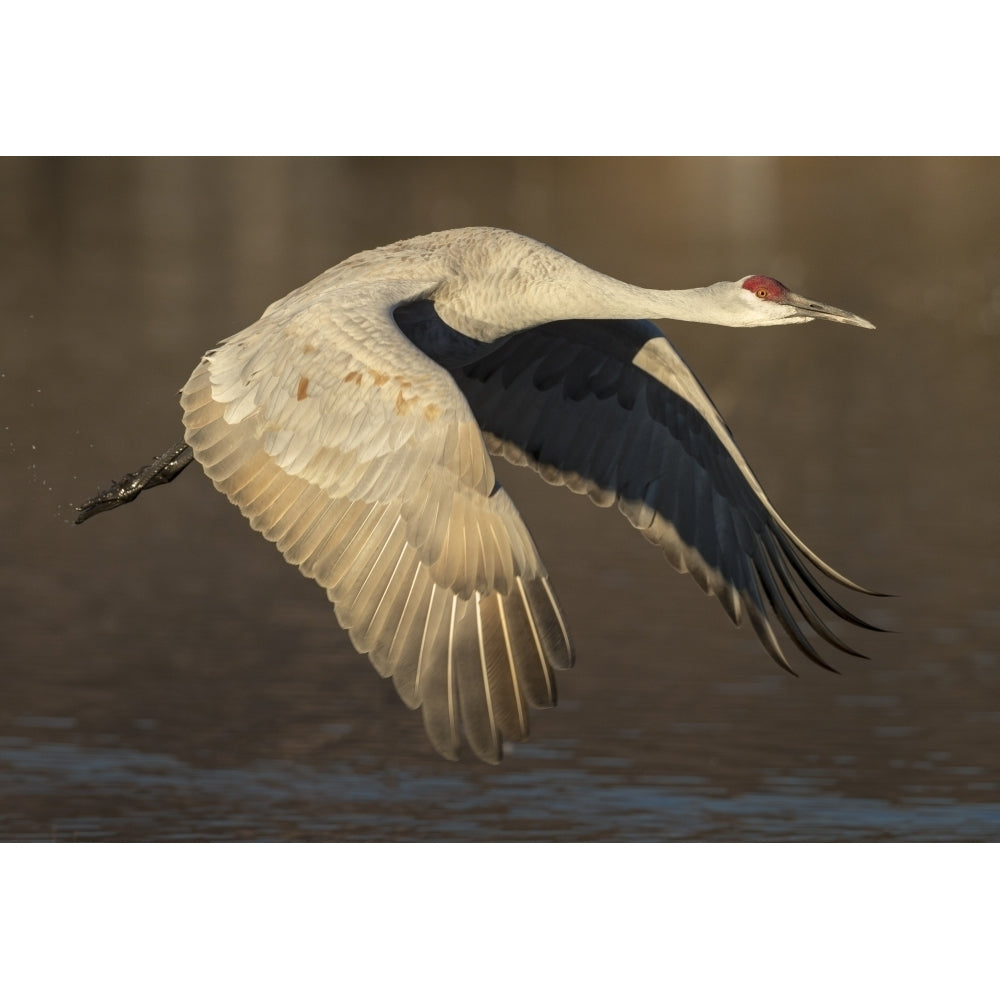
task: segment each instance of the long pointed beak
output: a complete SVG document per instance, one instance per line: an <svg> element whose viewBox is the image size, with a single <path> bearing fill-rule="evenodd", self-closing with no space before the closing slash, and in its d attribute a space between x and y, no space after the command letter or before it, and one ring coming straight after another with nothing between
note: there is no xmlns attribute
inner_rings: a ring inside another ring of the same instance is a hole
<svg viewBox="0 0 1000 1000"><path fill-rule="evenodd" d="M799 314L810 319L824 319L856 326L868 329L875 329L875 325L856 315L841 309L821 303L814 302L794 293L789 292L785 297L785 303L794 306Z"/></svg>

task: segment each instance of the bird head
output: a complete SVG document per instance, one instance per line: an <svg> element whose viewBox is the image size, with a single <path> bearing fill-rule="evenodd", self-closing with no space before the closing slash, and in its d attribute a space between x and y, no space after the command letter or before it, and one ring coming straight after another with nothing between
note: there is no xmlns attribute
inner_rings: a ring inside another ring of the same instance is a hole
<svg viewBox="0 0 1000 1000"><path fill-rule="evenodd" d="M742 321L739 325L752 326L777 325L808 322L818 318L870 329L876 328L872 323L847 311L811 300L792 292L780 282L768 276L751 275L734 282L721 282L717 287L727 298L732 297L732 305L739 311Z"/></svg>

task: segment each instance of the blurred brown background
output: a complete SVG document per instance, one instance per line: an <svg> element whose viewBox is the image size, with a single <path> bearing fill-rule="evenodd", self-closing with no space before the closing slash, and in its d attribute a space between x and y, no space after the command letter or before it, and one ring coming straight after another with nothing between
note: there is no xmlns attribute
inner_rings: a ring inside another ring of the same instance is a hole
<svg viewBox="0 0 1000 1000"><path fill-rule="evenodd" d="M8 839L996 839L1000 831L1000 610L998 606L998 383L1000 352L1000 163L989 159L682 159L0 160L0 475L0 837ZM616 515L507 466L497 470L524 513L568 614L578 648L578 667L561 678L559 709L536 715L531 742L512 748L501 767L439 761L412 714L341 634L323 593L286 565L194 467L169 487L77 528L72 507L180 437L177 391L205 349L256 319L269 303L351 253L417 233L470 224L499 225L532 235L609 274L650 287L688 287L758 271L876 323L876 333L824 323L749 331L666 323L665 330L709 391L781 514L810 547L848 575L895 598L844 597L850 607L894 634L842 633L872 660L836 659L840 678L796 658L799 679L782 674L755 642Z"/></svg>

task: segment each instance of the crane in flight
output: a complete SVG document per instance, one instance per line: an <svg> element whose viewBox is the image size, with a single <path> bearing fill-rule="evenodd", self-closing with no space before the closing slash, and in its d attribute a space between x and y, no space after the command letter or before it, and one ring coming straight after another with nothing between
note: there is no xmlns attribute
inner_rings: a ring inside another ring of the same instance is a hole
<svg viewBox="0 0 1000 1000"><path fill-rule="evenodd" d="M475 227L424 235L354 255L270 306L259 320L203 356L181 393L185 439L138 472L131 473L81 506L77 524L178 476L192 459L290 563L326 590L340 624L410 708L421 708L429 740L445 758L456 759L463 739L483 761L498 762L505 741L527 738L530 707L549 707L557 701L553 670L571 667L574 655L567 625L535 544L510 498L495 477L490 454L533 468L545 479L617 509L682 572L688 572L737 625L747 618L767 652L789 671L767 609L806 655L826 667L801 623L830 645L858 656L820 617L811 600L856 626L872 628L823 589L816 573L862 593L873 594L828 566L793 534L772 506L706 392L654 322L654 318L750 327L828 320L871 329L873 324L853 314L794 294L775 279L756 275L687 290L647 290L601 274L533 239L505 230Z"/></svg>

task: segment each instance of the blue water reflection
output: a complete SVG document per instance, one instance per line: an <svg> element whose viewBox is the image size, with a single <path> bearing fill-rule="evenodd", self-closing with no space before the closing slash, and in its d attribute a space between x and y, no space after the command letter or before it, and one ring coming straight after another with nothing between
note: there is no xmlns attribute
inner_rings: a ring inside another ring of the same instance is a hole
<svg viewBox="0 0 1000 1000"><path fill-rule="evenodd" d="M457 769L444 776L411 767L356 767L340 764L319 768L282 761L261 761L241 768L200 768L164 754L7 738L0 743L0 837L19 840L75 839L96 840L593 840L991 840L1000 837L1000 805L960 803L944 797L910 796L898 803L846 796L830 789L835 777L815 768L807 774L770 775L761 790L728 795L697 776L637 776L629 772L631 762L610 757L563 764L574 752L569 746L534 746L532 755L551 764L525 772L468 773ZM44 827L17 803L32 806L45 799L53 810Z"/></svg>

